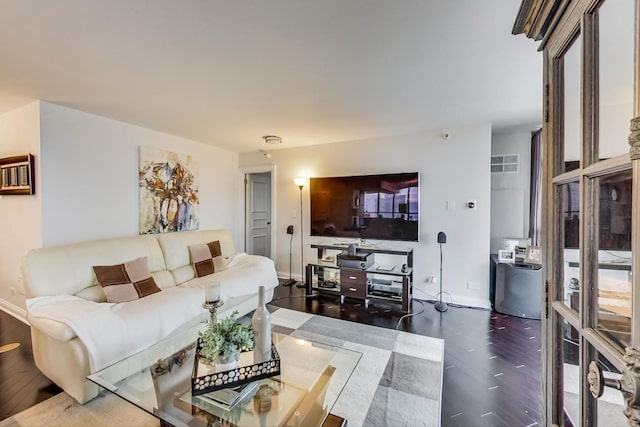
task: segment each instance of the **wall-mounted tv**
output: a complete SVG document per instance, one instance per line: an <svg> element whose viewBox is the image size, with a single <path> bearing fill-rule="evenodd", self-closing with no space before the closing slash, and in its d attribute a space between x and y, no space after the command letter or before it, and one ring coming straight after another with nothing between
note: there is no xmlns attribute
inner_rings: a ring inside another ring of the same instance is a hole
<svg viewBox="0 0 640 427"><path fill-rule="evenodd" d="M417 172L403 173L355 176L310 178L310 198L311 236L346 237L381 240L419 241L419 177Z"/></svg>

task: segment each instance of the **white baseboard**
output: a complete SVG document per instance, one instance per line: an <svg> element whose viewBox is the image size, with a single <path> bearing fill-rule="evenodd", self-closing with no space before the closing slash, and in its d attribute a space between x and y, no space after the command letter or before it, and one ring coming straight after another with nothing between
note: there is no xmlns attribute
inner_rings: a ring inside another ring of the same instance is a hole
<svg viewBox="0 0 640 427"><path fill-rule="evenodd" d="M0 310L1 310L21 321L26 324L29 325L29 324L26 318L26 310L9 302L5 300L0 298Z"/></svg>
<svg viewBox="0 0 640 427"><path fill-rule="evenodd" d="M289 272L277 272L277 277L284 280L289 279ZM293 279L297 281L301 281L302 279L302 277L296 274L292 274L291 277Z"/></svg>
<svg viewBox="0 0 640 427"><path fill-rule="evenodd" d="M488 299L484 299L465 296L455 295L451 297L454 304L472 307L482 308L489 309L491 308L490 302Z"/></svg>

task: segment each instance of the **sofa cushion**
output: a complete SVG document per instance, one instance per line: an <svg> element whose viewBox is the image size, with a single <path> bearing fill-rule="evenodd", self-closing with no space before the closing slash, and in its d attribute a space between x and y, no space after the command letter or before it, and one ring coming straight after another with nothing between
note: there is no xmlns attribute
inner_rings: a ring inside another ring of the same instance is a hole
<svg viewBox="0 0 640 427"><path fill-rule="evenodd" d="M77 295L83 298L98 302L106 301L104 293L96 281L95 274L92 267L96 265L109 265L118 264L144 256L148 257L148 264L156 282L161 288L166 288L176 286L171 273L167 271L162 250L155 235L140 235L87 241L57 246L50 246L29 251L25 257L23 267L25 293L28 298L49 295Z"/></svg>
<svg viewBox="0 0 640 427"><path fill-rule="evenodd" d="M226 267L224 260L221 255L220 243L219 241L215 241L204 244L195 244L188 247L192 263L197 277L202 277L224 270Z"/></svg>
<svg viewBox="0 0 640 427"><path fill-rule="evenodd" d="M141 257L134 260L119 264L107 266L93 266L96 277L102 287L108 302L114 303L118 303L130 301L144 297L160 291L149 270L147 257Z"/></svg>
<svg viewBox="0 0 640 427"><path fill-rule="evenodd" d="M174 233L165 233L156 236L165 258L166 269L170 271L176 285L182 284L196 277L188 247L191 245L216 241L219 240L223 258L228 258L236 253L232 237L228 230L224 229L219 229L215 230L206 230L190 231Z"/></svg>

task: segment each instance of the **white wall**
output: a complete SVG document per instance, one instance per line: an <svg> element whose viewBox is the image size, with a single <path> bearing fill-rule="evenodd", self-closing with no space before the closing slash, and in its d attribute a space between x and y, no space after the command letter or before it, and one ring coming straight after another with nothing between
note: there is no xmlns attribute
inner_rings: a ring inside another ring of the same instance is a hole
<svg viewBox="0 0 640 427"><path fill-rule="evenodd" d="M450 130L451 136L449 140L442 139L440 131L426 131L420 134L271 151L271 159L266 159L261 153L245 153L240 155L240 166L246 167L269 163L276 165L276 255L276 266L281 277L288 277L289 239L285 232L287 224L294 224L296 231L293 241L293 275L300 278L299 207L299 189L293 184L293 178L299 176L318 177L419 171L421 190L420 199L420 242L384 242L385 247L414 247L414 277L416 288L431 295L437 293L438 285L425 283L427 276L439 277L439 247L436 241L437 232L444 231L449 239L444 246L443 279L444 291L449 292L456 303L477 306L488 307L490 195L490 175L489 170L491 135L491 125L480 125ZM305 263L315 259L317 253L308 246L312 242L333 242L337 239L310 238L309 233L309 196L307 187L303 192L303 218L305 246ZM477 210L464 209L464 203L470 200L477 200ZM446 211L446 201L455 202L456 210ZM424 293L414 292L417 298L429 299Z"/></svg>
<svg viewBox="0 0 640 427"><path fill-rule="evenodd" d="M41 246L42 223L41 210L40 157L39 114L39 102L34 102L0 116L0 157L5 157L30 153L35 155L36 164L35 168L36 190L35 195L12 196L0 196L0 308L1 308L24 320L25 312L23 289L21 279L21 261L23 256L28 250Z"/></svg>
<svg viewBox="0 0 640 427"><path fill-rule="evenodd" d="M520 158L519 173L497 173L491 174L491 253L497 253L497 249L502 249L502 237L528 237L529 228L531 150L531 133L533 129L528 127L521 130L517 130L502 134L493 134L491 145L491 155L512 154L519 154Z"/></svg>
<svg viewBox="0 0 640 427"><path fill-rule="evenodd" d="M200 229L228 228L234 232L237 246L241 244L241 233L237 232L239 201L242 190L237 180L238 154L204 144L45 102L41 102L41 118L42 170L42 216L43 220L42 243L47 246L84 240L138 234L138 146L145 146L192 155L198 160L200 181Z"/></svg>
<svg viewBox="0 0 640 427"><path fill-rule="evenodd" d="M142 145L192 155L198 159L200 182L200 229L227 228L231 230L238 248L242 248L242 188L238 179L238 154L204 144L78 111L46 102L37 102L0 116L0 156L7 156L31 152L36 155L36 196L0 196L0 234L2 238L0 246L0 307L24 320L25 295L20 295L21 283L19 279L22 257L29 249L92 239L138 234L138 146Z"/></svg>

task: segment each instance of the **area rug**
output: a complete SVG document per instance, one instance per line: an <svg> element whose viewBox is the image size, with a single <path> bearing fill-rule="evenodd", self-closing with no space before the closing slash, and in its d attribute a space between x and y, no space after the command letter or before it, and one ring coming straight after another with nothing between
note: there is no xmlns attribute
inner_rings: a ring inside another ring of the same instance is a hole
<svg viewBox="0 0 640 427"><path fill-rule="evenodd" d="M348 426L439 426L442 388L444 340L428 337L274 307L270 307L273 331L362 353L362 357L330 412L348 420ZM73 426L99 427L104 426L126 426L155 427L160 424L154 417L106 391L85 405L80 405L66 394L62 393L1 422L0 427Z"/></svg>

